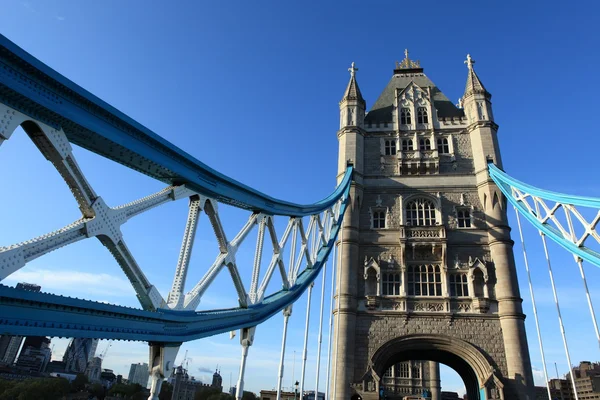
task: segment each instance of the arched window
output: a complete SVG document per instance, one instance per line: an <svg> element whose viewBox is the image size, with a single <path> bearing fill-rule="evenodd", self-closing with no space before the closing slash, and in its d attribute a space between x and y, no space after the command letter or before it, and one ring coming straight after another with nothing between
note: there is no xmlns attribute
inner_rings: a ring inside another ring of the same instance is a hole
<svg viewBox="0 0 600 400"><path fill-rule="evenodd" d="M419 265L417 266L408 266L408 277L407 281L408 289L408 295L421 296L442 296L441 283L441 274L439 265Z"/></svg>
<svg viewBox="0 0 600 400"><path fill-rule="evenodd" d="M431 150L431 144L430 139L426 139L422 138L419 142L419 148L421 151L430 150Z"/></svg>
<svg viewBox="0 0 600 400"><path fill-rule="evenodd" d="M432 201L423 198L420 198L410 201L406 205L406 225L413 226L428 226L435 225L436 221L435 211L435 207Z"/></svg>
<svg viewBox="0 0 600 400"><path fill-rule="evenodd" d="M396 153L396 141L394 140L385 140L385 155L395 155Z"/></svg>
<svg viewBox="0 0 600 400"><path fill-rule="evenodd" d="M411 120L411 113L409 108L401 108L401 115L400 119L401 121L400 123L404 125L408 125L412 123Z"/></svg>
<svg viewBox="0 0 600 400"><path fill-rule="evenodd" d="M400 273L383 273L383 280L382 284L383 288L383 296L395 296L400 295Z"/></svg>
<svg viewBox="0 0 600 400"><path fill-rule="evenodd" d="M464 273L460 273L456 274L450 274L449 278L450 286L450 296L458 297L463 296L469 296L468 290L468 286L467 275Z"/></svg>
<svg viewBox="0 0 600 400"><path fill-rule="evenodd" d="M428 116L427 109L424 107L419 107L417 111L417 122L421 124L425 124L428 123Z"/></svg>
<svg viewBox="0 0 600 400"><path fill-rule="evenodd" d="M406 139L402 140L402 150L405 151L412 151L413 149L413 141L410 139Z"/></svg>
<svg viewBox="0 0 600 400"><path fill-rule="evenodd" d="M376 229L382 229L386 227L386 214L385 210L380 210L376 211L373 211L373 228Z"/></svg>
<svg viewBox="0 0 600 400"><path fill-rule="evenodd" d="M438 138L437 141L437 145L439 154L449 154L449 143L447 138Z"/></svg>

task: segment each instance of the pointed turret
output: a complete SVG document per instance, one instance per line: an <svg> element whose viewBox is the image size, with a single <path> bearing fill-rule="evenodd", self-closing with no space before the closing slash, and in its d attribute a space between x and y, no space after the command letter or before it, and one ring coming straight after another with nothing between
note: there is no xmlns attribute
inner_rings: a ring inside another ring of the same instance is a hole
<svg viewBox="0 0 600 400"><path fill-rule="evenodd" d="M356 73L359 69L355 67L355 62L352 62L351 66L348 70L350 73L350 80L340 102L340 129L350 126L363 127L366 105L366 103L362 96L356 80Z"/></svg>
<svg viewBox="0 0 600 400"><path fill-rule="evenodd" d="M352 62L351 67L347 70L351 73L351 77L340 103L346 101L350 100L354 100L360 103L365 107L366 103L362 96L356 80L356 73L359 69L355 67L355 62Z"/></svg>
<svg viewBox="0 0 600 400"><path fill-rule="evenodd" d="M484 94L487 98L491 98L491 94L486 90L474 69L472 65L476 62L471 58L470 54L467 54L467 59L465 63L468 67L468 75L464 94L463 99L470 95L475 94Z"/></svg>
<svg viewBox="0 0 600 400"><path fill-rule="evenodd" d="M475 62L469 54L467 54L467 59L464 63L468 66L468 73L464 96L459 100L459 104L463 106L470 123L485 122L493 122L493 117L491 103L491 94L486 90L474 69L473 65Z"/></svg>

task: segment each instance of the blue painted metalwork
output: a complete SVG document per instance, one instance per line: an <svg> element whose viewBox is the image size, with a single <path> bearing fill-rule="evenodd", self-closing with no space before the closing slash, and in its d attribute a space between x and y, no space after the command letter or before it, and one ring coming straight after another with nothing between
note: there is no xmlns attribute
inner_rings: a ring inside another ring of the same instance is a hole
<svg viewBox="0 0 600 400"><path fill-rule="evenodd" d="M299 216L313 215L334 204L345 188L341 187L328 197L314 204L302 205L276 199L257 191L214 170L134 120L61 75L26 52L4 36L0 34L0 101L31 117L56 128L62 128L70 141L84 148L146 174L171 185L184 184L192 190L220 201L242 208L274 215Z"/></svg>
<svg viewBox="0 0 600 400"><path fill-rule="evenodd" d="M201 312L160 309L154 312L43 293L27 292L0 285L0 331L5 334L22 335L41 335L64 337L80 337L158 342L184 342L259 324L296 301L316 278L319 274L333 247L347 206L350 187L352 169L350 167L339 187L343 190L341 194L345 200L341 205L339 217L332 227L330 240L318 252L316 262L312 268L303 270L291 288L277 292L265 298L261 303L244 308L227 309Z"/></svg>
<svg viewBox="0 0 600 400"><path fill-rule="evenodd" d="M600 199L588 197L574 196L543 190L521 182L511 177L501 170L495 165L491 163L488 166L490 176L510 202L530 223L557 243L568 251L586 261L587 261L600 268L600 254L582 243L578 245L570 238L565 236L561 231L552 226L547 223L543 223L535 212L524 205L523 201L516 198L513 192L513 187L521 192L548 201L554 202L563 205L561 206L569 205L586 207L600 210Z"/></svg>
<svg viewBox="0 0 600 400"><path fill-rule="evenodd" d="M248 307L198 312L163 309L148 311L43 293L24 292L0 284L0 333L17 335L38 335L131 340L166 343L179 343L233 330L254 326L264 321L296 301L319 274L333 247L345 213L352 177L352 166L348 168L341 182L333 193L321 201L306 206L275 199L238 182L212 169L45 65L0 34L0 101L32 118L64 131L69 141L96 153L172 185L183 185L198 193L234 206L265 214L298 217L314 215L325 211L341 200L338 217L333 223L328 241L318 249L316 262L299 274L292 287L279 291Z"/></svg>

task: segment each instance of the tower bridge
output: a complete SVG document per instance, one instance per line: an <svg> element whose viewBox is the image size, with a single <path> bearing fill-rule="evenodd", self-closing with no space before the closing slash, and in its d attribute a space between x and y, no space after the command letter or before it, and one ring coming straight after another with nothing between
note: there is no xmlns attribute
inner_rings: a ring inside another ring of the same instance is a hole
<svg viewBox="0 0 600 400"><path fill-rule="evenodd" d="M507 212L510 204L540 233L546 250L546 236L573 254L582 277L597 338L598 332L592 301L588 293L583 261L600 267L598 224L600 200L552 193L522 183L504 173L490 94L476 73L473 58L466 56L467 80L464 94L455 106L407 52L369 112L358 85L358 68L352 62L349 82L339 104L340 114L337 189L321 201L306 205L275 199L221 174L64 77L0 35L0 146L20 127L70 187L82 216L60 229L21 243L2 243L0 250L0 276L3 280L35 259L60 248L95 236L108 249L134 289L141 308L131 308L0 285L0 327L3 334L148 341L152 388L149 399L157 399L163 380L170 374L181 343L239 329L241 356L236 398L243 394L246 361L251 351L257 324L283 313L282 347L278 379L278 396L282 386L288 324L295 302L307 291L309 305L315 279L322 278L316 393L325 386L326 399L359 399L400 398L424 387L431 399L440 399L439 362L452 367L463 379L470 399L534 399L533 378ZM138 265L120 226L153 208L178 200L188 201L188 214L171 290L164 296L143 272L153 267ZM106 204L74 157L72 143L166 184L163 190L120 206ZM214 262L206 267L202 278L185 292L195 235L204 212L215 236ZM227 270L238 297L238 308L197 311L204 294L222 270ZM335 291L330 328L335 339L328 347L327 382L318 382L328 262ZM247 217L237 232L228 232L221 222L220 203L247 210ZM250 241L252 231L256 238L253 265L240 265L236 256L241 245ZM304 388L310 306L308 307L300 391ZM571 365L558 300L556 304L567 358ZM592 208L597 215L588 220L580 208ZM284 231L278 231L274 218L287 220ZM268 292L274 279L281 282L280 291Z"/></svg>

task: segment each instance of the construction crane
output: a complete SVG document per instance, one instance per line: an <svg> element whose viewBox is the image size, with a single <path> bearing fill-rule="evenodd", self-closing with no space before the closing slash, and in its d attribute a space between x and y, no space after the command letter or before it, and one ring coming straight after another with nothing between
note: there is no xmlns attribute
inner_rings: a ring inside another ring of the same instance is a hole
<svg viewBox="0 0 600 400"><path fill-rule="evenodd" d="M112 341L109 341L105 349L99 356L104 362L104 360L105 358L109 348L112 346Z"/></svg>

